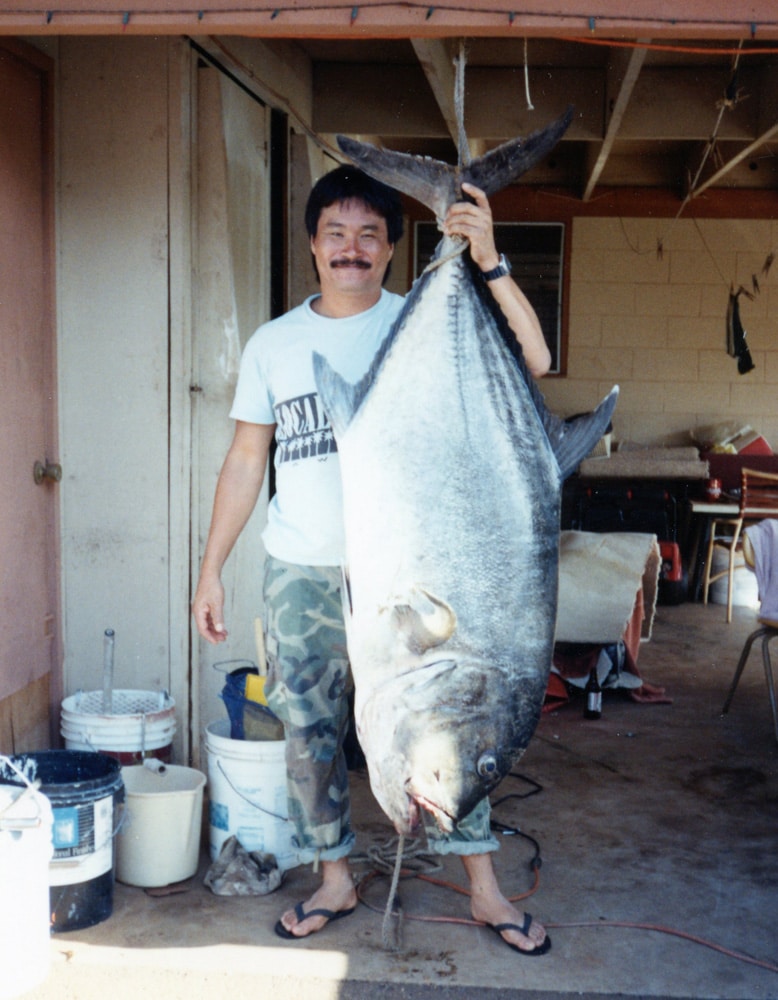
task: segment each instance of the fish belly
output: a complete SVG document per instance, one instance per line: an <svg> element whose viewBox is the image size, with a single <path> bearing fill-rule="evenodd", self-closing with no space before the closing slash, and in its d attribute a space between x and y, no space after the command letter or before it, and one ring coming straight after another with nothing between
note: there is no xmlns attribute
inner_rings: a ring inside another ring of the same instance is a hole
<svg viewBox="0 0 778 1000"><path fill-rule="evenodd" d="M388 610L419 586L447 603L456 614L457 627L446 648L481 653L503 671L548 671L556 607L556 559L559 519L559 471L518 369L490 315L469 285L460 260L439 267L401 321L374 382L338 445L342 469L352 612L349 627L349 646L359 702L399 670L412 668L408 651L398 647Z"/></svg>

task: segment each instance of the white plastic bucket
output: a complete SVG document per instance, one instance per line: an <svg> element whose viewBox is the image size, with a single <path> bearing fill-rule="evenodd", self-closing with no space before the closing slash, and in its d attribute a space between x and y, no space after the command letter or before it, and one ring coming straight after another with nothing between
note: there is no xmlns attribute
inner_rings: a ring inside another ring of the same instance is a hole
<svg viewBox="0 0 778 1000"><path fill-rule="evenodd" d="M160 887L190 878L197 871L201 836L203 792L206 781L205 774L192 768L155 763L155 768L149 763L121 768L125 789L125 817L117 837L117 880L127 884L142 887Z"/></svg>
<svg viewBox="0 0 778 1000"><path fill-rule="evenodd" d="M53 815L48 799L29 785L25 788L12 785L0 784L0 970L0 999L16 997L37 987L47 978L50 964L49 865L53 854L52 833Z"/></svg>
<svg viewBox="0 0 778 1000"><path fill-rule="evenodd" d="M223 719L207 725L205 746L208 758L209 818L210 852L212 861L217 858L226 839L234 834L245 850L274 854L280 870L287 870L300 864L292 841L293 828L287 817L285 741L234 740L230 738L230 719Z"/></svg>
<svg viewBox="0 0 778 1000"><path fill-rule="evenodd" d="M176 731L175 702L166 692L135 690L115 690L112 694L112 713L103 713L103 691L80 692L63 700L61 708L61 732L67 749L100 751L114 757L123 765L140 764L145 757L152 757L170 762L173 737Z"/></svg>
<svg viewBox="0 0 778 1000"><path fill-rule="evenodd" d="M732 602L734 606L758 607L758 587L755 573L746 566L742 553L736 552L733 580L733 589ZM728 577L725 575L711 584L709 592L709 599L712 604L727 605ZM712 574L728 570L729 553L719 547L714 549L711 567Z"/></svg>

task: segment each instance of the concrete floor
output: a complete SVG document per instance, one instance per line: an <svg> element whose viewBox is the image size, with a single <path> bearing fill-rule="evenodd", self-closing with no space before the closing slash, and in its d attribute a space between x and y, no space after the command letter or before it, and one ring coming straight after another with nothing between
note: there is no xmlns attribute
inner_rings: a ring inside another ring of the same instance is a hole
<svg viewBox="0 0 778 1000"><path fill-rule="evenodd" d="M754 611L736 607L734 623L726 626L722 606L659 607L652 640L641 647L639 665L645 679L666 686L673 705L639 705L618 693L606 693L601 721L584 721L579 701L543 718L518 771L543 787L540 793L498 806L494 816L538 839L542 856L539 885L526 906L549 927L554 947L544 958L523 958L507 948L489 930L451 921L470 916L465 896L416 879L400 883L404 917L401 951L392 954L382 947L382 922L388 879L372 879L364 888L364 902L355 915L300 943L284 943L273 934L273 924L284 909L310 892L316 881L308 868L291 871L275 894L256 898L215 897L201 884L208 857L186 893L155 899L142 890L116 884L113 916L97 926L52 937L52 967L46 982L32 994L37 1000L154 1000L330 998L480 998L655 997L748 999L778 998L778 750L772 733L759 648L755 648L729 715L720 712L743 641L754 625ZM530 890L532 846L518 836L503 836L497 864L503 886L513 895ZM364 774L352 774L359 848L382 841L392 832L372 802ZM527 792L529 784L509 777L496 794ZM451 859L440 877L459 881L460 863Z"/></svg>

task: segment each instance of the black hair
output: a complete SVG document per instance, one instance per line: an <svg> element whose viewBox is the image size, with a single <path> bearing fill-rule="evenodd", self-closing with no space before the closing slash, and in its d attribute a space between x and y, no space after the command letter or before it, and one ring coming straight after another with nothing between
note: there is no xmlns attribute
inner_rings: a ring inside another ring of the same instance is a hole
<svg viewBox="0 0 778 1000"><path fill-rule="evenodd" d="M305 209L305 225L309 238L315 237L320 216L323 210L333 204L346 202L353 199L360 201L386 221L388 242L395 246L403 234L403 213L401 199L395 190L372 178L362 171L350 165L343 165L324 175L312 188ZM318 273L314 259L314 268L318 280ZM383 280L389 276L388 266Z"/></svg>

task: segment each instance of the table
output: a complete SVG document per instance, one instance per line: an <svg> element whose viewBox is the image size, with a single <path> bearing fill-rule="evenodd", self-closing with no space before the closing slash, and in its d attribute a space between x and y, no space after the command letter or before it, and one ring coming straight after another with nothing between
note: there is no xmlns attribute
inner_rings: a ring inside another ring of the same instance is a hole
<svg viewBox="0 0 778 1000"><path fill-rule="evenodd" d="M696 522L691 533L691 542L689 549L690 593L692 600L699 600L702 585L711 521L716 518L725 517L737 517L740 509L739 503L728 499L722 500L692 500L688 501L691 515L696 516Z"/></svg>
<svg viewBox="0 0 778 1000"><path fill-rule="evenodd" d="M731 516L737 516L739 512L739 504L733 501L690 500L691 513L711 516L715 517L724 515Z"/></svg>

